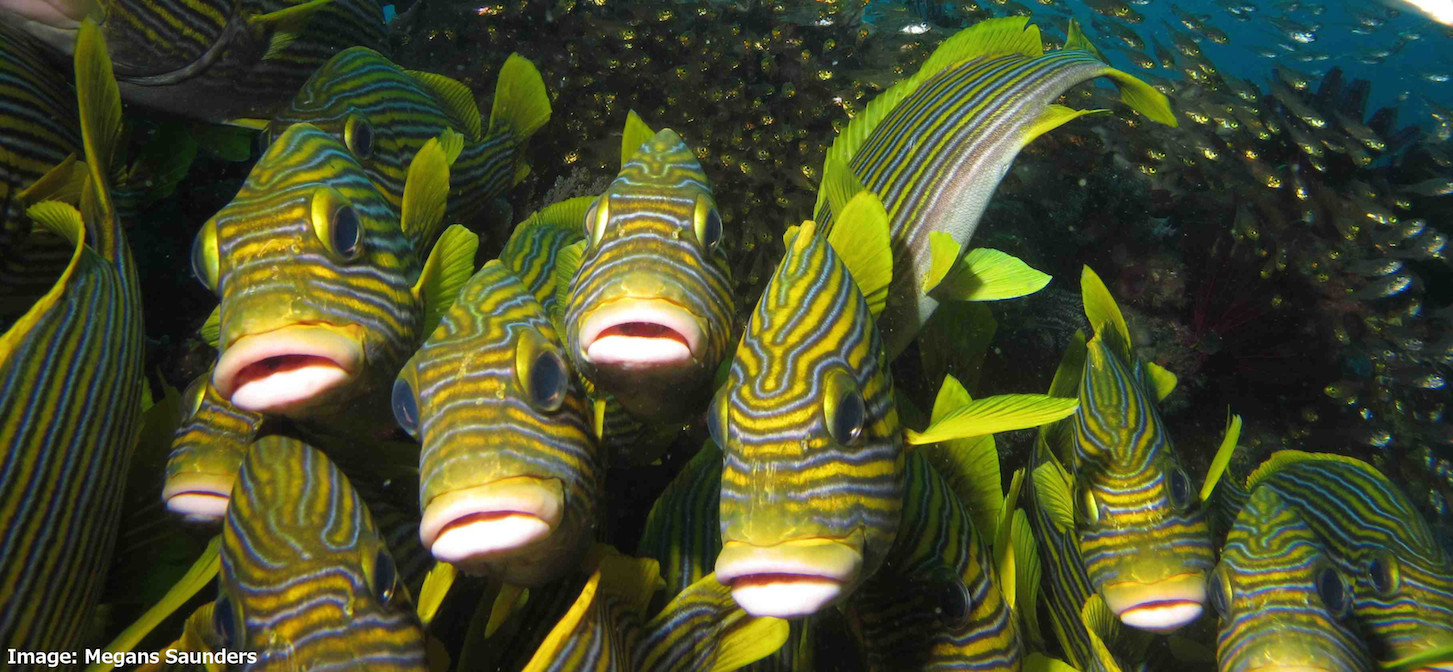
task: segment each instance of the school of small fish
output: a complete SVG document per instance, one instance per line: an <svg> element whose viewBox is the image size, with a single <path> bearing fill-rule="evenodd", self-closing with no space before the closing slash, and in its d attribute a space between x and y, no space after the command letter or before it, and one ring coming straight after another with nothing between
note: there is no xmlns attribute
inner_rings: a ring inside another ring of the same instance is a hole
<svg viewBox="0 0 1453 672"><path fill-rule="evenodd" d="M951 34L901 7L877 8L876 31L937 41L928 56L843 120L813 175L811 220L768 223L784 250L750 296L740 293L725 192L688 128L658 128L634 109L612 121L620 168L602 188L544 205L492 242L488 221L512 214L505 195L530 175L529 139L552 133L559 85L518 52L499 66L487 115L465 82L394 63L381 8L369 0L0 0L0 586L0 640L9 670L54 667L26 653L102 648L135 669L362 670L884 670L1453 672L1453 549L1401 479L1335 445L1317 453L1246 440L1241 416L1228 413L1222 435L1184 437L1191 450L1217 446L1207 468L1172 440L1161 408L1186 378L1151 357L1120 284L1080 261L1073 330L1058 362L1019 362L1054 375L1048 389L975 396L977 372L945 362L981 362L995 329L987 305L1035 296L1053 279L1016 256L976 244L975 234L1021 151L1093 121L1106 157L1157 192L1240 193L1220 235L1254 247L1266 275L1294 265L1337 286L1321 303L1380 342L1325 394L1373 419L1397 404L1429 410L1347 446L1386 445L1396 432L1451 440L1440 400L1410 393L1444 390L1453 343L1427 328L1422 305L1377 312L1448 269L1447 222L1412 217L1415 207L1453 195L1453 112L1426 100L1436 126L1400 130L1393 107L1366 117L1368 83L1294 69L1317 63L1322 11L1314 3L1218 0L1220 11L1275 33L1275 77L1260 85L1219 72L1200 47L1232 41L1208 16L1165 2L1170 19L1147 22L1149 0L1084 0L1089 31L1057 0L1001 9ZM170 307L147 304L131 244L147 204L170 195L200 150L257 158L227 205L188 224L191 272L216 302L197 335L215 356L183 392L161 383L146 320ZM1389 0L1352 9L1354 33L1373 33L1403 10L1426 18L1428 29L1358 58L1373 64L1453 23L1449 2ZM147 112L178 118L189 151L165 158L136 150ZM1398 185L1360 181L1357 171L1416 145L1419 169ZM635 475L665 472L648 513L622 500ZM183 549L171 568L134 561L145 543ZM134 528L163 518L205 546Z"/></svg>

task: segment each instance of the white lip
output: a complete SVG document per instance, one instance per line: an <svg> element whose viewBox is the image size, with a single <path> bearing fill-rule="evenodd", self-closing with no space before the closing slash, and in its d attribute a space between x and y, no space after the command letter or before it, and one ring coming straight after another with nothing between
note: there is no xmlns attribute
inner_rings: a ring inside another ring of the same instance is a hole
<svg viewBox="0 0 1453 672"><path fill-rule="evenodd" d="M183 515L187 520L197 522L209 522L218 520L225 516L230 499L230 492L233 479L211 474L196 473L179 475L166 481L162 495L168 510Z"/></svg>
<svg viewBox="0 0 1453 672"><path fill-rule="evenodd" d="M1154 582L1125 581L1104 586L1100 593L1107 607L1127 625L1139 629L1162 634L1174 631L1194 621L1202 614L1206 597L1205 575L1200 572L1190 572L1171 576Z"/></svg>
<svg viewBox="0 0 1453 672"><path fill-rule="evenodd" d="M1173 601L1146 604L1127 610L1119 615L1125 624L1135 628L1161 634L1173 632L1199 618L1203 611L1203 607L1200 603L1188 601Z"/></svg>
<svg viewBox="0 0 1453 672"><path fill-rule="evenodd" d="M855 584L862 570L861 541L855 536L848 542L826 539L795 540L768 546L758 546L736 541L727 541L716 561L715 572L719 582L730 587L734 600L750 615L791 618L810 615L844 596L847 586Z"/></svg>
<svg viewBox="0 0 1453 672"><path fill-rule="evenodd" d="M439 561L453 563L479 563L511 556L547 539L560 523L564 507L563 487L558 479L545 480L529 477L514 477L484 485L448 493L435 497L425 508L420 525L420 539Z"/></svg>
<svg viewBox="0 0 1453 672"><path fill-rule="evenodd" d="M240 337L223 351L214 370L213 383L220 395L242 410L254 412L284 414L306 407L328 392L349 383L356 377L364 356L358 342L331 328L311 325L295 325L259 334Z"/></svg>
<svg viewBox="0 0 1453 672"><path fill-rule="evenodd" d="M606 304L585 316L580 327L579 342L586 360L597 365L632 367L650 367L689 364L700 351L704 337L696 317L688 311L668 301L653 299L644 300L620 299Z"/></svg>
<svg viewBox="0 0 1453 672"><path fill-rule="evenodd" d="M844 587L842 583L828 579L802 576L761 581L757 580L737 581L731 585L731 595L744 612L755 617L797 618L813 614L840 598Z"/></svg>

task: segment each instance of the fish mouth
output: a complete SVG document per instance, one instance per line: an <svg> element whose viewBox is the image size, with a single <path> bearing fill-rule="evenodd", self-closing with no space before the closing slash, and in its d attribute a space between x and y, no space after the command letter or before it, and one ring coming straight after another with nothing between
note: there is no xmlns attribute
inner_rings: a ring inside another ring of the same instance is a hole
<svg viewBox="0 0 1453 672"><path fill-rule="evenodd" d="M718 581L730 588L733 598L746 613L755 617L797 618L813 614L845 596L849 587L857 584L863 565L861 534L856 534L846 540L820 538L789 541L770 546L759 546L737 541L726 541L716 561L715 570Z"/></svg>
<svg viewBox="0 0 1453 672"><path fill-rule="evenodd" d="M93 10L94 3L83 0L0 0L0 10L6 10L46 27L68 31L74 33L82 20Z"/></svg>
<svg viewBox="0 0 1453 672"><path fill-rule="evenodd" d="M560 480L520 476L442 494L430 501L424 510L420 525L420 539L438 561L459 565L467 568L515 556L548 539L560 523L565 506L563 485Z"/></svg>
<svg viewBox="0 0 1453 672"><path fill-rule="evenodd" d="M189 473L167 479L163 489L162 496L168 510L181 515L190 522L215 522L225 516L230 498L230 493L235 480L235 475L226 475L199 473Z"/></svg>
<svg viewBox="0 0 1453 672"><path fill-rule="evenodd" d="M704 335L696 315L676 304L662 299L617 299L591 312L582 320L579 336L580 348L585 360L595 365L621 367L625 369L687 366L693 364L701 348Z"/></svg>
<svg viewBox="0 0 1453 672"><path fill-rule="evenodd" d="M356 379L364 359L361 339L349 333L357 330L323 325L293 325L266 332L241 336L228 345L222 353L214 370L213 383L219 394L240 409L253 412L289 415L320 404L328 393L346 385Z"/></svg>
<svg viewBox="0 0 1453 672"><path fill-rule="evenodd" d="M1196 620L1203 612L1206 599L1205 573L1201 572L1189 572L1175 575L1159 581L1147 583L1128 581L1105 584L1101 593L1107 607L1128 626L1159 634L1172 632Z"/></svg>

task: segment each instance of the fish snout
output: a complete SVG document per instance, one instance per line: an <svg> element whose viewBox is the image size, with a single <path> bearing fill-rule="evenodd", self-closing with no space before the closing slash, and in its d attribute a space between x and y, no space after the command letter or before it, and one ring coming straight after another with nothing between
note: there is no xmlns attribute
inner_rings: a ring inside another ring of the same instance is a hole
<svg viewBox="0 0 1453 672"><path fill-rule="evenodd" d="M1127 625L1139 629L1162 634L1174 631L1196 620L1202 614L1207 597L1206 575L1203 571L1176 574L1154 582L1144 582L1129 580L1106 584L1101 593L1107 607Z"/></svg>
<svg viewBox="0 0 1453 672"><path fill-rule="evenodd" d="M292 325L261 333L243 335L225 347L214 370L213 383L220 396L244 411L290 416L305 416L307 411L329 401L359 376L365 357L361 339L353 330L324 325Z"/></svg>
<svg viewBox="0 0 1453 672"><path fill-rule="evenodd" d="M845 539L812 538L791 540L768 546L760 546L738 541L726 541L714 567L718 581L730 588L733 598L746 613L758 617L796 618L810 615L845 597L862 580L863 538L860 531Z"/></svg>
<svg viewBox="0 0 1453 672"><path fill-rule="evenodd" d="M527 476L517 476L439 495L425 505L420 526L420 539L437 560L458 565L467 570L484 569L489 563L508 559L526 553L549 539L561 523L566 505L562 481L558 479L543 479Z"/></svg>
<svg viewBox="0 0 1453 672"><path fill-rule="evenodd" d="M584 315L580 322L578 343L580 359L594 367L630 370L668 369L693 367L702 352L705 337L700 318L674 302L662 299L626 299L614 300Z"/></svg>
<svg viewBox="0 0 1453 672"><path fill-rule="evenodd" d="M167 478L163 488L162 497L168 510L181 515L191 522L207 523L219 521L225 516L236 474L194 473L181 474Z"/></svg>

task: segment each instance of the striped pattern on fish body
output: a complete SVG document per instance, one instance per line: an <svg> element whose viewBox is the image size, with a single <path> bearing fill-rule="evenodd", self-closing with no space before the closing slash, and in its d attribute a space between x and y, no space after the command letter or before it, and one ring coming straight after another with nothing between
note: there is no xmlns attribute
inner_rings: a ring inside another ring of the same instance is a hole
<svg viewBox="0 0 1453 672"><path fill-rule="evenodd" d="M1355 615L1392 660L1453 644L1453 562L1406 494L1384 475L1364 462L1341 456L1280 451L1255 471L1247 483L1254 488L1270 488L1295 509L1322 540L1341 574L1353 580Z"/></svg>
<svg viewBox="0 0 1453 672"><path fill-rule="evenodd" d="M1143 388L1142 379L1124 358L1129 344L1115 345L1119 333L1105 324L1090 342L1079 388L1080 409L1073 418L1080 548L1091 581L1111 609L1131 626L1153 631L1171 631L1199 616L1205 599L1204 580L1214 562L1209 523L1187 474L1178 461L1155 404L1154 392Z"/></svg>
<svg viewBox="0 0 1453 672"><path fill-rule="evenodd" d="M144 346L141 299L134 266L120 222L113 215L108 174L97 166L109 166L120 128L120 104L102 39L93 24L85 23L79 35L76 64L80 108L89 181L82 191L80 211L55 203L30 209L37 221L72 243L72 261L50 291L0 337L0 447L0 519L7 521L0 535L0 642L7 648L56 651L77 649L98 600L115 539L125 475L139 427Z"/></svg>
<svg viewBox="0 0 1453 672"><path fill-rule="evenodd" d="M449 130L463 135L463 145L451 167L448 212L455 221L466 222L526 174L521 145L550 118L549 101L540 74L528 60L512 54L501 69L495 91L495 105L491 117L483 124L471 91L458 82L436 74L406 71L373 49L358 47L343 50L311 74L292 100L268 125L267 139L275 139L294 123L308 123L327 131L348 148L395 207L401 207L409 162L425 143Z"/></svg>
<svg viewBox="0 0 1453 672"><path fill-rule="evenodd" d="M898 534L882 571L868 580L847 602L847 610L863 643L871 669L950 670L954 669L1019 671L1023 652L1016 621L999 587L992 560L963 505L939 473L918 453L909 453L906 462L906 499Z"/></svg>
<svg viewBox="0 0 1453 672"><path fill-rule="evenodd" d="M1164 97L1140 81L1105 64L1082 36L1063 51L1044 53L1037 26L1027 25L1027 16L983 21L946 40L916 75L883 93L835 142L827 161L841 161L867 189L877 194L888 211L897 271L882 322L889 351L894 356L907 345L938 305L921 290L931 265L930 232L947 232L961 247L969 241L996 187L1020 150L1037 136L1086 113L1051 104L1070 87L1101 76L1111 77L1126 93L1125 100L1155 119L1175 124ZM820 191L815 219L826 226L832 218L825 193Z"/></svg>
<svg viewBox="0 0 1453 672"><path fill-rule="evenodd" d="M879 568L897 533L904 496L904 451L890 372L868 305L850 273L823 235L816 235L810 222L797 233L750 318L727 380L707 411L707 423L725 455L720 502L722 549L715 571L723 583L767 594L769 604L743 607L758 615L806 615L847 594ZM804 577L831 590L810 589L793 581L758 588L755 579L765 575ZM794 604L806 613L777 612ZM777 588L788 589L777 604ZM737 591L739 603L751 595Z"/></svg>
<svg viewBox="0 0 1453 672"><path fill-rule="evenodd" d="M213 630L227 649L257 652L257 661L247 669L293 669L426 670L424 634L391 556L366 506L341 472L321 452L296 440L272 435L253 444L238 475L224 526L218 599L215 604Z"/></svg>
<svg viewBox="0 0 1453 672"><path fill-rule="evenodd" d="M201 278L220 298L219 357L212 380L222 397L243 410L301 418L345 430L393 426L386 421L387 390L398 368L423 338L425 301L414 289L425 261L400 226L400 213L383 197L345 147L327 133L302 123L286 131L259 160L236 197L203 226L193 257ZM377 414L360 408L358 403L377 408ZM215 255L215 267L208 269L208 255Z"/></svg>
<svg viewBox="0 0 1453 672"><path fill-rule="evenodd" d="M239 469L247 449L262 428L264 418L261 414L242 411L223 399L212 384L210 371L192 383L183 395L183 418L175 433L167 462L162 497L169 510L196 522L221 522Z"/></svg>
<svg viewBox="0 0 1453 672"><path fill-rule="evenodd" d="M1346 577L1340 575L1326 548L1296 509L1278 496L1274 488L1257 488L1232 525L1219 564L1211 576L1211 602L1220 616L1217 658L1221 672L1247 672L1271 665L1279 669L1314 669L1341 672L1371 672L1374 668L1367 647L1351 617L1352 597Z"/></svg>
<svg viewBox="0 0 1453 672"><path fill-rule="evenodd" d="M503 263L490 261L468 281L438 327L403 368L394 389L394 408L401 424L420 439L421 538L439 560L449 562L469 572L486 573L515 584L537 585L554 579L575 566L593 541L597 498L603 476L589 422L590 412L584 394L570 369L553 322L536 299ZM532 533L518 532L521 526L531 527Z"/></svg>
<svg viewBox="0 0 1453 672"><path fill-rule="evenodd" d="M570 285L565 313L568 351L578 370L602 391L619 401L632 415L647 423L678 424L694 416L711 392L711 383L731 344L735 311L727 259L721 246L722 224L707 178L692 151L675 132L665 128L635 149L614 181L587 214L588 245Z"/></svg>

